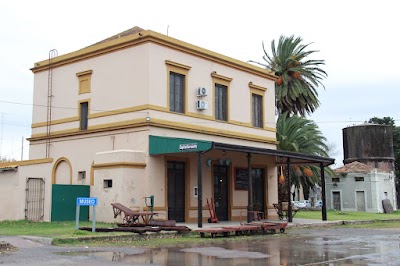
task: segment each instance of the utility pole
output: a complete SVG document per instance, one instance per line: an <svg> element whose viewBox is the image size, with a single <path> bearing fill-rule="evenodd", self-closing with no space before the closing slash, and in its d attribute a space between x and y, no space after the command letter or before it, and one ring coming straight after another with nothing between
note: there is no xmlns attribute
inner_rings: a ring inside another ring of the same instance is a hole
<svg viewBox="0 0 400 266"><path fill-rule="evenodd" d="M21 161L23 161L23 152L24 142L24 138L22 135L22 139L21 152Z"/></svg>

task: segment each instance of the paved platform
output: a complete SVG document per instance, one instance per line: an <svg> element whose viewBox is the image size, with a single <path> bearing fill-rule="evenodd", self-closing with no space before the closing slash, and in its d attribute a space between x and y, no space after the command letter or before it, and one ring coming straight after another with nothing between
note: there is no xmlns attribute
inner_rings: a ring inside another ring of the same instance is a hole
<svg viewBox="0 0 400 266"><path fill-rule="evenodd" d="M288 223L287 227L304 227L321 226L325 226L338 225L343 224L343 221L324 221L318 220L308 219L294 218L292 223ZM236 226L240 225L240 221L220 221L217 223L208 223L206 222L202 224L202 228L215 228L227 226ZM197 223L177 223L177 225L184 225L188 227L192 230L196 230L200 229ZM276 223L283 222L288 222L284 219L285 220L271 220L267 219L269 220L263 220L266 222Z"/></svg>

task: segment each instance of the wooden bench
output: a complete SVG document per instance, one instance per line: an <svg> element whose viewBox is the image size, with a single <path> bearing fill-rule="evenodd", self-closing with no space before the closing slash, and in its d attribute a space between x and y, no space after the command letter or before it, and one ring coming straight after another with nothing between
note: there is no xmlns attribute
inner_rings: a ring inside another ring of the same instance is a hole
<svg viewBox="0 0 400 266"><path fill-rule="evenodd" d="M143 224L148 225L153 217L153 215L157 215L157 213L149 212L137 212L119 203L111 203L112 207L113 207L114 217L115 218L122 213L124 214L123 221L124 224L132 225L136 225L140 224L140 222L139 218L141 218L143 223Z"/></svg>

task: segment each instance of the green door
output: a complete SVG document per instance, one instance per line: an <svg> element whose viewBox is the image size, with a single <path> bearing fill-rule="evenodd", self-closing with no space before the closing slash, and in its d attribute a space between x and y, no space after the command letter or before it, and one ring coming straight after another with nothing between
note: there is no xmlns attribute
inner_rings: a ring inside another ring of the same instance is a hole
<svg viewBox="0 0 400 266"><path fill-rule="evenodd" d="M77 197L90 197L90 186L84 185L66 185L52 184L52 198L51 217L51 221L72 221L76 219L76 201ZM80 221L89 221L89 206L80 206Z"/></svg>

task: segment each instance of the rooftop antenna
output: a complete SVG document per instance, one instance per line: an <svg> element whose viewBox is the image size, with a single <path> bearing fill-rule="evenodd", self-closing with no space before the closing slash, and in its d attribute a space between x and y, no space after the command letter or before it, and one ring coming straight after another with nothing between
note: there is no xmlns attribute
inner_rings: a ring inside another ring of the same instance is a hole
<svg viewBox="0 0 400 266"><path fill-rule="evenodd" d="M167 27L167 36L169 36L169 24Z"/></svg>

